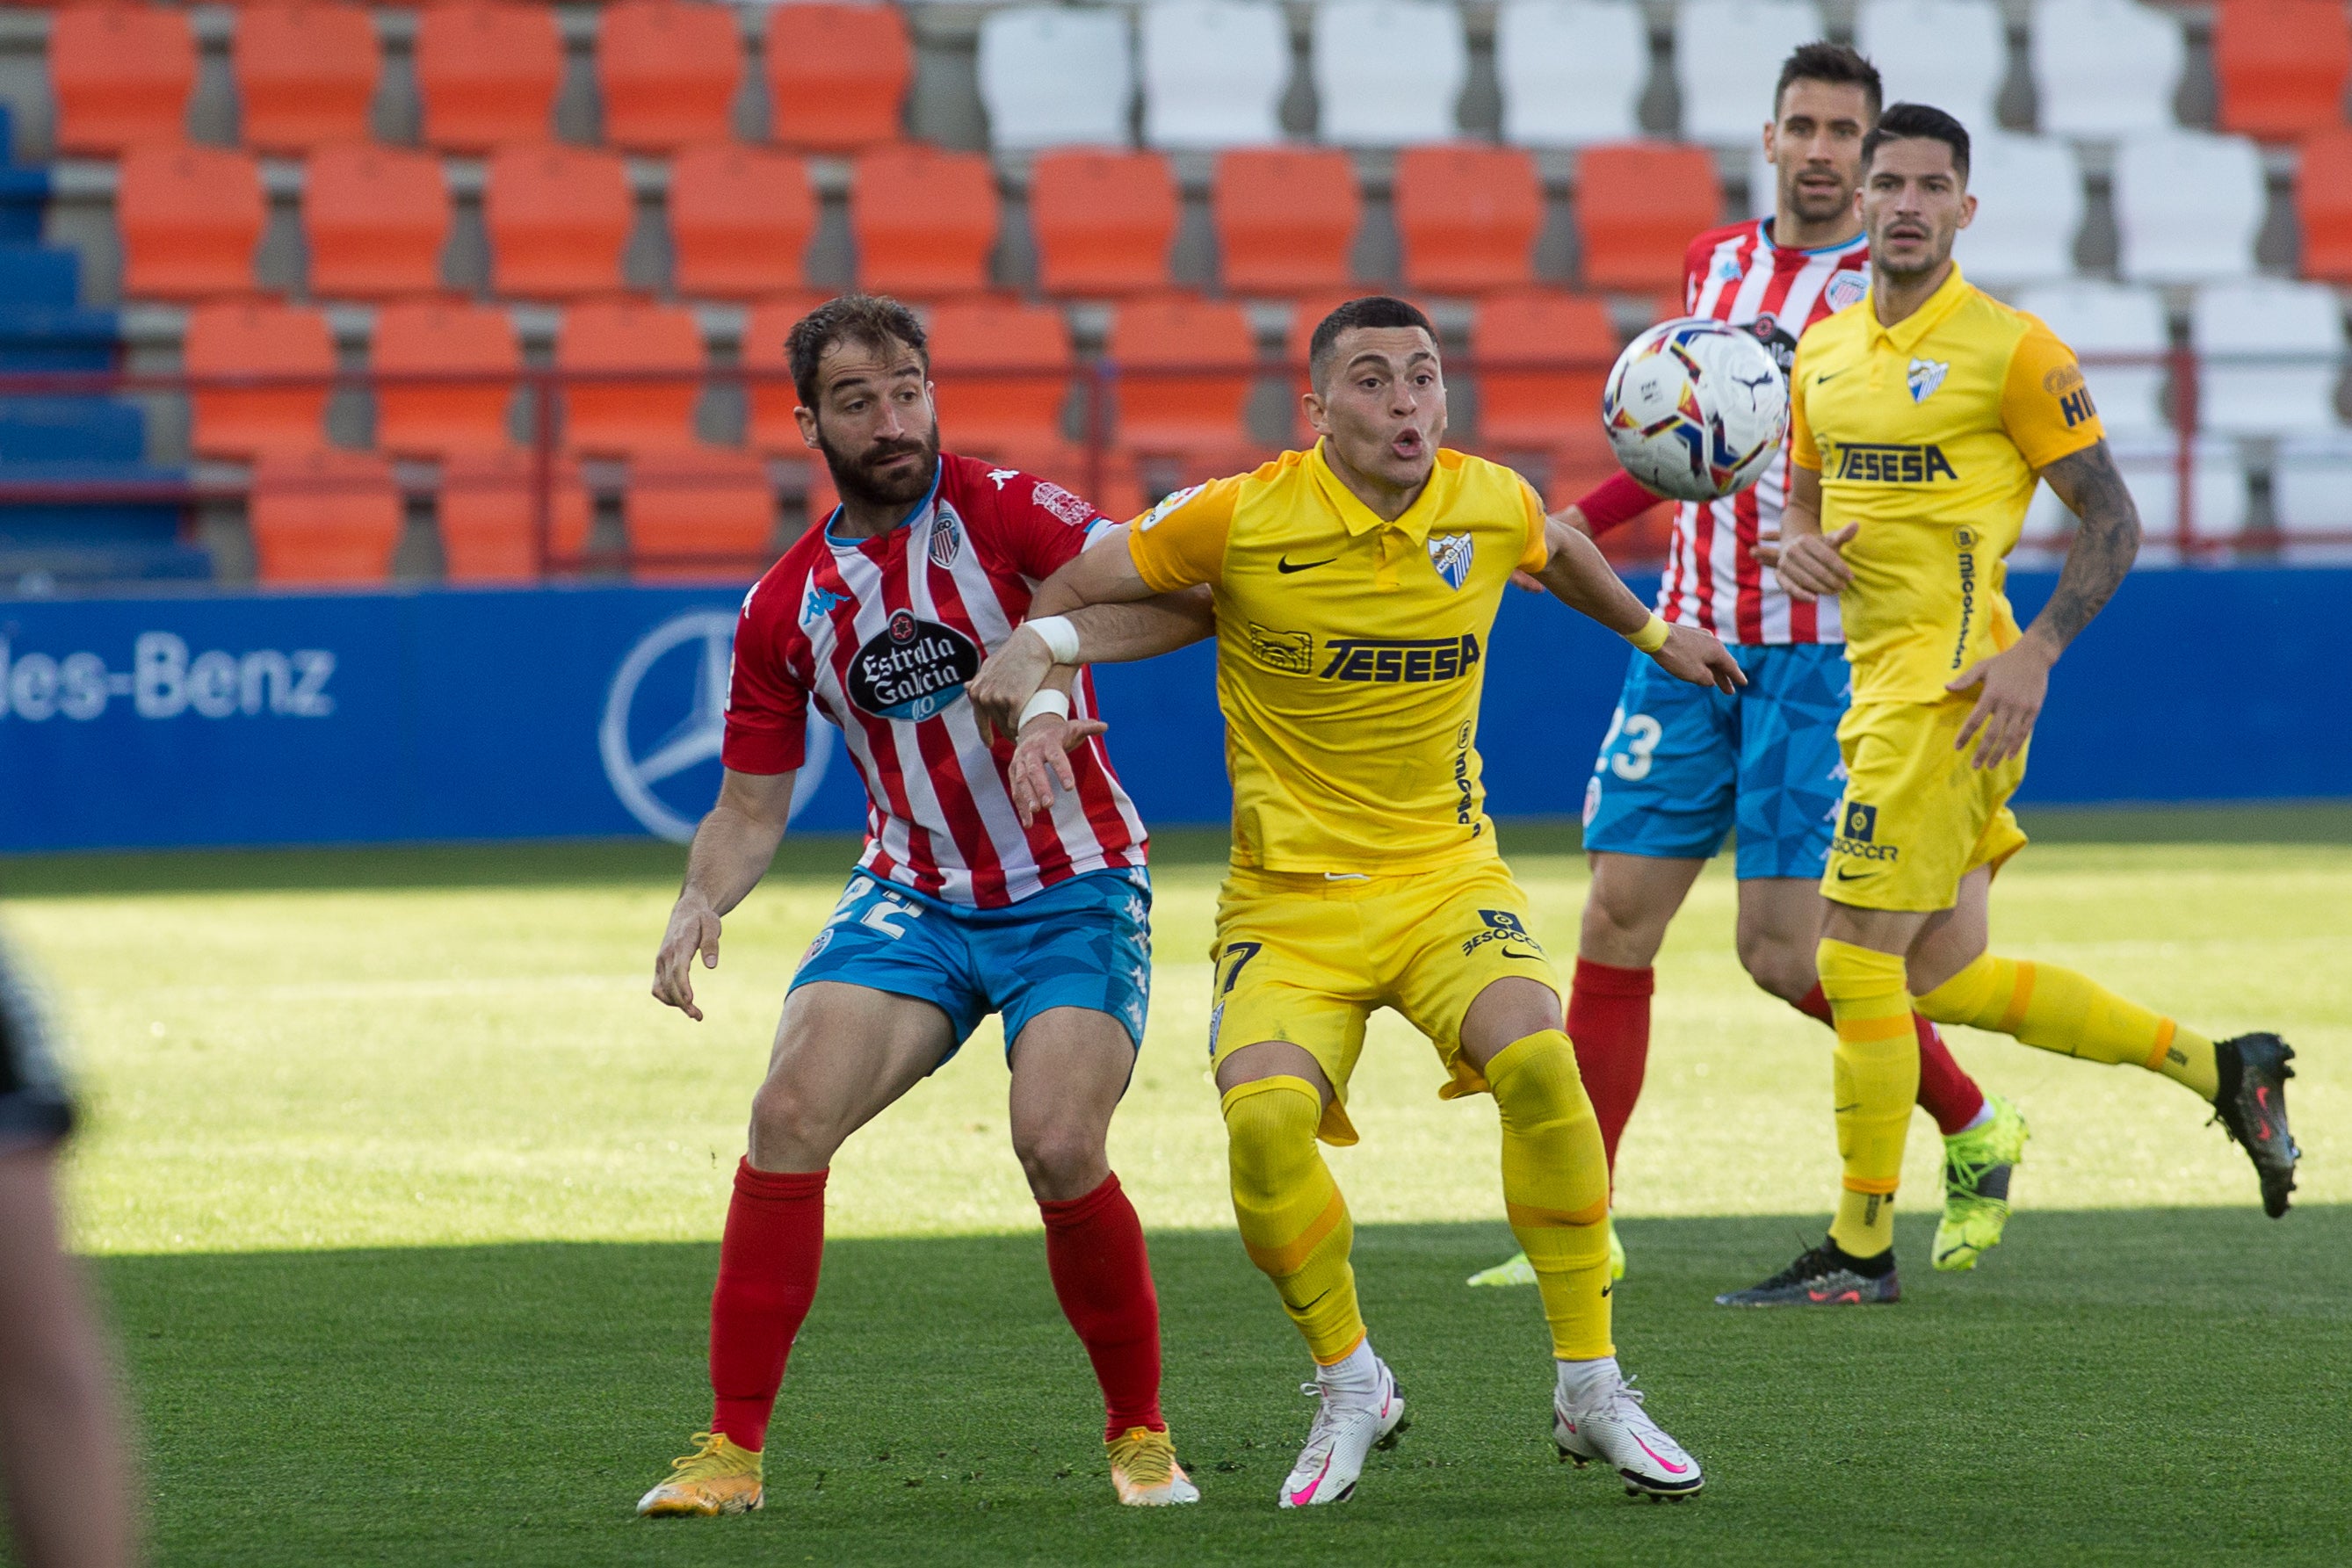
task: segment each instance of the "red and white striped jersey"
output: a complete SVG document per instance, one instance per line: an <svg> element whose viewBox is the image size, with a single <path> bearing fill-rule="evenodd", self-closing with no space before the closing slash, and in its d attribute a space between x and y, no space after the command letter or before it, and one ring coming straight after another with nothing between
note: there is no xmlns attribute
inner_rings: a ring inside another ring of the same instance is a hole
<svg viewBox="0 0 2352 1568"><path fill-rule="evenodd" d="M1758 538L1776 538L1790 477L1786 444L1758 483L1732 498L1678 505L1657 611L1666 621L1708 631L1728 644L1843 643L1843 633L1835 600L1793 601L1753 553ZM1843 245L1813 250L1782 250L1770 243L1768 220L1752 220L1699 235L1686 252L1685 311L1749 328L1773 355L1786 375L1793 362L1798 340L1810 324L1862 299L1869 280L1867 240L1859 235Z"/></svg>
<svg viewBox="0 0 2352 1568"><path fill-rule="evenodd" d="M802 766L809 702L839 728L868 792L868 831L860 865L877 877L949 902L1001 908L1083 873L1145 863L1146 831L1097 737L1070 756L1078 788L1058 794L1051 814L1021 828L1006 781L1012 742L985 745L963 688L1022 620L1036 583L1079 553L1108 519L1070 491L1024 473L942 453L932 493L888 534L860 540L835 539L826 527L812 527L748 594L738 622L722 760L732 770L772 775ZM1096 712L1091 679L1083 672L1071 697L1076 717Z"/></svg>

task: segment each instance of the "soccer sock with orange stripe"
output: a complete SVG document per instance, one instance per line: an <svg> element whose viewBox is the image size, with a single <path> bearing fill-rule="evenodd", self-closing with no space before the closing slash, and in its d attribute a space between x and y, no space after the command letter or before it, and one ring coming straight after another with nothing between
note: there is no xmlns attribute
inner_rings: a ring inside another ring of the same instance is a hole
<svg viewBox="0 0 2352 1568"><path fill-rule="evenodd" d="M1345 1359L1365 1337L1349 1258L1353 1228L1345 1203L1316 1144L1316 1130L1323 1111L1318 1089L1303 1079L1285 1074L1234 1086L1221 1098L1229 1136L1230 1176L1237 1225L1251 1260L1269 1277L1318 1364L1328 1366Z"/></svg>
<svg viewBox="0 0 2352 1568"><path fill-rule="evenodd" d="M1829 1235L1838 1247L1852 1257L1867 1259L1884 1254L1893 1246L1893 1216L1911 1108L1918 1092L1918 1049L1903 957L1824 937L1818 946L1817 963L1821 982L1831 1005L1837 1039L1833 1055L1835 1119L1843 1169L1841 1204Z"/></svg>
<svg viewBox="0 0 2352 1568"><path fill-rule="evenodd" d="M2079 973L2055 965L2011 960L1982 953L1950 980L1917 999L1920 1011L1939 1022L1964 1024L2010 1035L2029 1045L2095 1061L2141 1066L2186 1085L2210 1102L2219 1092L2214 1043L2208 1038L2107 990Z"/></svg>
<svg viewBox="0 0 2352 1568"><path fill-rule="evenodd" d="M1516 1040L1490 1060L1484 1069L1500 1113L1502 1182L1508 1220L1535 1272L1558 1360L1583 1361L1612 1354L1608 1233L1609 1185L1606 1156L1595 1112L1579 1077L1576 1055L1565 1032L1554 1029Z"/></svg>

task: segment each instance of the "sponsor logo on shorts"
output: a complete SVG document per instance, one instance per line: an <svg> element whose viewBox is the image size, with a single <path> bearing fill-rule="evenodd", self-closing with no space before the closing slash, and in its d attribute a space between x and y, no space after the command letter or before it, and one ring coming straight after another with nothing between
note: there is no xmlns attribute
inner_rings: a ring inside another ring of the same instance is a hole
<svg viewBox="0 0 2352 1568"><path fill-rule="evenodd" d="M1839 448L1838 480L1853 482L1916 485L1931 483L1939 478L1957 479L1957 471L1937 444L1845 444Z"/></svg>
<svg viewBox="0 0 2352 1568"><path fill-rule="evenodd" d="M1520 944L1534 951L1515 954L1506 946L1502 950L1504 956L1521 958L1541 958L1542 947L1526 929L1518 914L1509 910L1480 909L1477 913L1486 927L1461 944L1465 956L1472 956L1481 946L1490 943Z"/></svg>
<svg viewBox="0 0 2352 1568"><path fill-rule="evenodd" d="M1832 841L1832 852L1860 860L1891 862L1899 860L1899 849L1875 841L1876 807L1865 803L1848 801L1840 810L1837 832ZM1839 880L1851 880L1840 870Z"/></svg>
<svg viewBox="0 0 2352 1568"><path fill-rule="evenodd" d="M1421 684L1449 681L1471 674L1482 655L1475 634L1466 632L1457 637L1426 640L1335 639L1328 643L1330 660L1318 673L1323 678L1379 684Z"/></svg>
<svg viewBox="0 0 2352 1568"><path fill-rule="evenodd" d="M1312 674L1314 665L1314 641L1312 632L1273 629L1251 622L1248 631L1252 653L1262 665L1285 673L1305 675Z"/></svg>
<svg viewBox="0 0 2352 1568"><path fill-rule="evenodd" d="M1864 842L1870 842L1874 837L1876 810L1874 806L1858 802L1850 802L1843 808L1841 831L1843 836Z"/></svg>
<svg viewBox="0 0 2352 1568"><path fill-rule="evenodd" d="M1581 818L1582 824L1589 828L1596 816L1601 801L1602 787L1596 769L1596 776L1588 779L1583 803Z"/></svg>

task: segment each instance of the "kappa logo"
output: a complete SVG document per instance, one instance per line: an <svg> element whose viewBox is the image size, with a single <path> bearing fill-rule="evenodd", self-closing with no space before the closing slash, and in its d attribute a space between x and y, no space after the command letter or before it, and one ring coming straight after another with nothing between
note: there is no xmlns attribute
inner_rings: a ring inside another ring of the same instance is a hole
<svg viewBox="0 0 2352 1568"><path fill-rule="evenodd" d="M1907 367L1906 381L1915 403L1922 402L1943 384L1948 373L1949 362L1913 358Z"/></svg>
<svg viewBox="0 0 2352 1568"><path fill-rule="evenodd" d="M800 619L802 626L809 626L830 615L834 610L849 601L847 595L831 591L810 581Z"/></svg>
<svg viewBox="0 0 2352 1568"><path fill-rule="evenodd" d="M1843 310L1859 302L1867 292L1867 280L1860 271L1849 270L1839 272L1830 279L1823 292L1825 303L1832 312Z"/></svg>
<svg viewBox="0 0 2352 1568"><path fill-rule="evenodd" d="M1433 567L1449 587L1458 591L1467 580L1473 563L1475 546L1472 535L1465 533L1444 536L1433 536L1427 541L1427 547Z"/></svg>
<svg viewBox="0 0 2352 1568"><path fill-rule="evenodd" d="M990 470L986 476L992 482L996 491L1002 492L1007 481L1019 476L1019 470L1008 468L995 468Z"/></svg>

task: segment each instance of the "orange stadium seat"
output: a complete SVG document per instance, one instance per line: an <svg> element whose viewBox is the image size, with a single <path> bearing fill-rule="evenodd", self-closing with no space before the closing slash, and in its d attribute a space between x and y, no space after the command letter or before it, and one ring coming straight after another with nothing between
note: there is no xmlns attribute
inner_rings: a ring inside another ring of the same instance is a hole
<svg viewBox="0 0 2352 1568"><path fill-rule="evenodd" d="M310 256L310 294L319 298L379 298L401 294L432 292L441 287L441 256L451 229L451 205L439 158L424 152L363 144L320 148L306 160L302 220Z"/></svg>
<svg viewBox="0 0 2352 1568"><path fill-rule="evenodd" d="M744 72L744 48L736 10L703 0L616 0L603 10L597 47L597 73L604 104L604 141L634 151L669 152L692 142L725 139L730 133L731 111Z"/></svg>
<svg viewBox="0 0 2352 1568"><path fill-rule="evenodd" d="M1362 216L1352 157L1338 149L1264 148L1230 150L1217 156L1212 209L1222 251L1222 277L1227 292L1283 294L1344 287L1351 279L1350 251Z"/></svg>
<svg viewBox="0 0 2352 1568"><path fill-rule="evenodd" d="M422 300L390 303L377 311L370 362L377 373L411 374L442 371L502 379L446 383L383 384L376 391L376 447L395 455L436 455L500 452L514 446L508 418L522 362L514 328L503 309L460 301Z"/></svg>
<svg viewBox="0 0 2352 1568"><path fill-rule="evenodd" d="M623 287L622 259L635 214L623 158L612 152L547 143L499 149L490 158L485 207L496 291L509 297L559 298L613 292Z"/></svg>
<svg viewBox="0 0 2352 1568"><path fill-rule="evenodd" d="M2301 148L2295 186L2295 204L2302 242L2301 273L2306 277L2338 283L2352 282L2352 130L2340 130L2307 140Z"/></svg>
<svg viewBox="0 0 2352 1568"><path fill-rule="evenodd" d="M693 423L705 362L704 345L696 316L685 307L622 300L583 302L566 309L557 337L555 363L562 372L677 372L676 379L567 382L564 392L563 443L572 451L606 456L692 448L697 443Z"/></svg>
<svg viewBox="0 0 2352 1568"><path fill-rule="evenodd" d="M245 389L209 389L192 392L191 448L201 456L248 460L264 455L313 452L326 446L323 420L331 388L325 382L337 369L335 347L324 315L315 309L277 303L237 301L198 306L188 317L184 341L184 369L193 377L246 374L320 377L320 384Z"/></svg>
<svg viewBox="0 0 2352 1568"><path fill-rule="evenodd" d="M2222 0L2214 18L2213 59L2220 92L2220 124L2223 131L2271 140L2287 140L2341 126L2347 79L2352 76L2352 32L2342 5L2334 0Z"/></svg>
<svg viewBox="0 0 2352 1568"><path fill-rule="evenodd" d="M446 580L460 582L511 582L530 580L540 574L540 557L534 495L535 455L525 451L467 452L443 460L436 500ZM558 457L551 471L549 553L569 549L575 552L587 538L593 504L575 465Z"/></svg>
<svg viewBox="0 0 2352 1568"><path fill-rule="evenodd" d="M987 287L988 260L998 236L999 207L993 171L987 155L908 144L870 151L858 158L850 199L850 221L858 256L861 285L872 290L921 297L974 292Z"/></svg>
<svg viewBox="0 0 2352 1568"><path fill-rule="evenodd" d="M1413 288L1444 292L1469 292L1524 285L1532 280L1532 249L1544 221L1544 198L1533 155L1523 149L1464 145L1409 147L1398 155L1395 181L1396 217L1402 246L1404 279Z"/></svg>
<svg viewBox="0 0 2352 1568"><path fill-rule="evenodd" d="M372 583L385 580L403 528L404 505L386 462L372 454L321 449L299 454L272 454L257 464L251 478L248 515L260 580L275 584Z"/></svg>
<svg viewBox="0 0 2352 1568"><path fill-rule="evenodd" d="M1041 152L1034 162L1030 194L1031 219L1038 247L1040 284L1048 294L1113 293L1166 287L1169 282L1169 254L1178 224L1178 198L1173 174L1165 157L1157 152L1070 149Z"/></svg>
<svg viewBox="0 0 2352 1568"><path fill-rule="evenodd" d="M775 528L775 499L764 460L752 453L707 446L697 449L643 455L630 460L624 511L635 578L751 580L773 559L770 545Z"/></svg>
<svg viewBox="0 0 2352 1568"><path fill-rule="evenodd" d="M804 256L817 223L817 203L803 160L787 153L727 143L710 143L685 149L671 161L668 207L674 255L673 285L682 296L750 299L802 287Z"/></svg>
<svg viewBox="0 0 2352 1568"><path fill-rule="evenodd" d="M812 290L775 296L760 302L749 313L740 350L740 361L745 368L781 378L788 370L784 341L794 323L830 295ZM806 461L816 460L801 439L793 410L797 402L796 392L788 379L768 379L748 384L750 443L755 447L774 455Z"/></svg>
<svg viewBox="0 0 2352 1568"><path fill-rule="evenodd" d="M360 5L296 0L244 6L236 16L234 53L242 141L249 147L276 153L302 152L331 142L362 141L369 135L369 113L379 69L378 46L371 13Z"/></svg>
<svg viewBox="0 0 2352 1568"><path fill-rule="evenodd" d="M57 11L49 23L48 64L56 110L57 151L66 155L113 155L136 145L180 143L185 140L185 117L196 79L197 55L186 12L160 6L102 4L72 5Z"/></svg>
<svg viewBox="0 0 2352 1568"><path fill-rule="evenodd" d="M418 18L414 64L423 110L423 139L428 146L449 152L483 152L505 144L544 141L552 136L552 113L564 72L564 49L551 5L493 0L440 0L423 8Z"/></svg>
<svg viewBox="0 0 2352 1568"><path fill-rule="evenodd" d="M931 314L928 329L943 443L952 449L985 455L1050 445L1063 439L1062 419L1076 361L1067 322L1056 308L1008 301L966 300L940 304Z"/></svg>
<svg viewBox="0 0 2352 1568"><path fill-rule="evenodd" d="M1480 305L1470 336L1472 357L1477 363L1479 444L1486 451L1550 451L1570 443L1578 432L1599 432L1600 392L1620 345L1604 302L1596 298L1538 288L1491 296ZM1559 370L1561 361L1590 361L1588 368Z"/></svg>
<svg viewBox="0 0 2352 1568"><path fill-rule="evenodd" d="M895 5L859 4L785 4L769 7L765 60L772 103L772 139L782 144L814 151L847 151L901 139L902 109L913 76L913 56L904 13Z"/></svg>
<svg viewBox="0 0 2352 1568"><path fill-rule="evenodd" d="M1712 155L1701 147L1622 143L1587 148L1578 158L1575 216L1584 286L1589 288L1656 292L1679 296L1685 253L1694 235L1719 222L1720 192Z"/></svg>
<svg viewBox="0 0 2352 1568"><path fill-rule="evenodd" d="M254 292L253 258L264 227L266 206L257 165L249 154L215 148L146 146L126 152L118 168L116 214L122 253L122 291L132 298L188 299Z"/></svg>
<svg viewBox="0 0 2352 1568"><path fill-rule="evenodd" d="M1130 451L1213 463L1237 459L1250 445L1243 421L1257 368L1256 342L1246 314L1239 304L1172 295L1132 300L1118 308L1107 346L1117 373L1118 444Z"/></svg>

